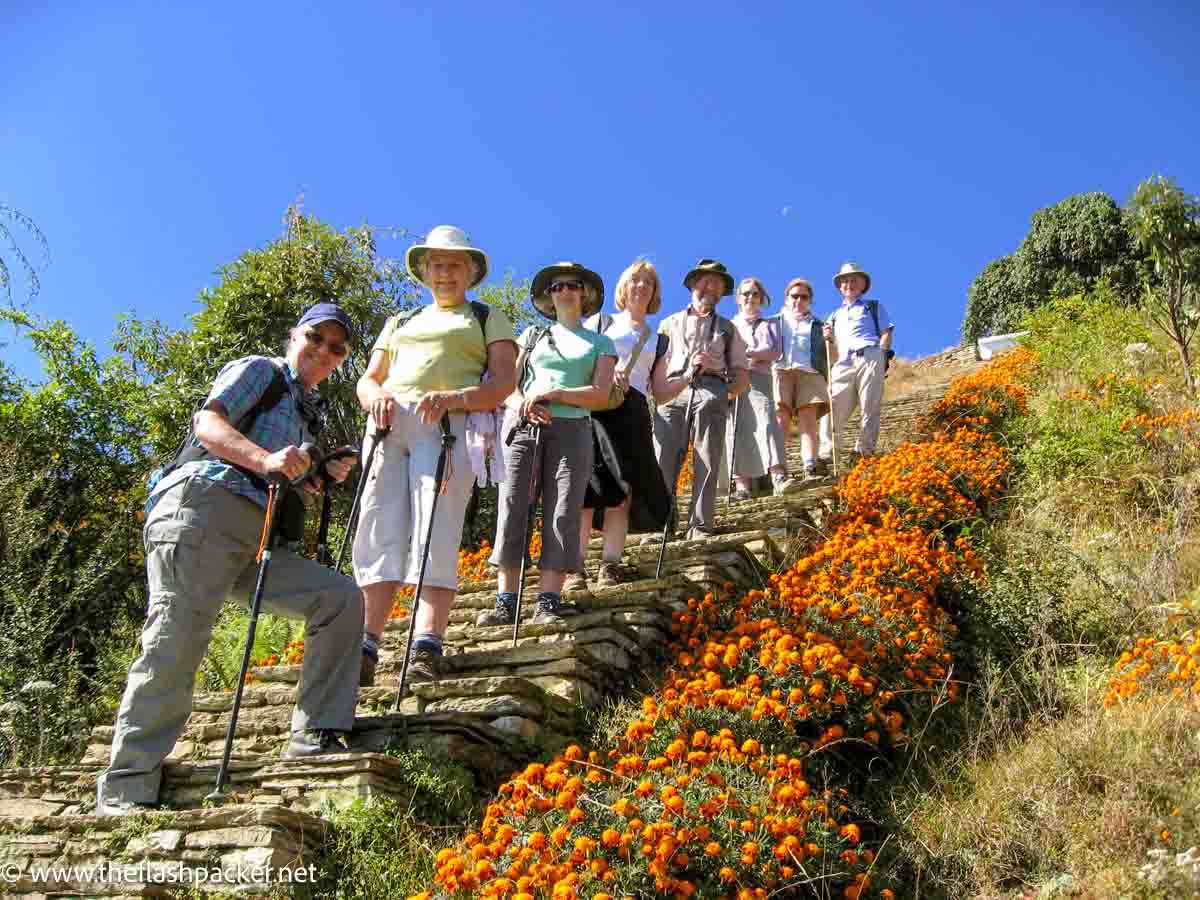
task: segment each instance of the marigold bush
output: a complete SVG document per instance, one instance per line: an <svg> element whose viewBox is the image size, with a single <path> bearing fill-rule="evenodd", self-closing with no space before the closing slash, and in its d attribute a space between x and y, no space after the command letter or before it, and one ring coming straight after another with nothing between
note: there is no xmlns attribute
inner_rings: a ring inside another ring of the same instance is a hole
<svg viewBox="0 0 1200 900"><path fill-rule="evenodd" d="M929 420L932 436L860 465L841 485L828 539L786 572L772 577L767 590L691 599L673 623L672 665L662 690L643 699L642 713L606 752L572 747L547 765L533 763L504 784L476 833L437 854L437 887L448 893L520 899L641 896L757 898L798 889L804 884L838 885L845 897L895 896L875 862L881 836L855 813L855 800L845 788L824 786L866 756L903 752L916 724L957 696L952 645L957 631L944 606L960 579L982 579L981 564L957 527L977 517L1002 492L1012 462L991 433L1007 418L1024 410L1028 390L1016 381L1034 366L1032 355L1017 352L956 383Z"/></svg>

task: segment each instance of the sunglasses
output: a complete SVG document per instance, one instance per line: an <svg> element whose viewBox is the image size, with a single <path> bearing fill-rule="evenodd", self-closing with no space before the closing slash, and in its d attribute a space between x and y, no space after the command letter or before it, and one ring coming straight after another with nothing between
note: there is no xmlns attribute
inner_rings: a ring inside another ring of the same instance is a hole
<svg viewBox="0 0 1200 900"><path fill-rule="evenodd" d="M325 337L319 331L313 330L306 330L304 334L306 341L319 350L322 346L331 354L339 358L343 358L348 354L348 349L345 343L336 343Z"/></svg>
<svg viewBox="0 0 1200 900"><path fill-rule="evenodd" d="M811 294L803 293L793 293L788 295L790 299L807 299L811 300L812 296Z"/></svg>
<svg viewBox="0 0 1200 900"><path fill-rule="evenodd" d="M762 294L758 289L747 289L740 292L740 296L746 297L759 296Z"/></svg>
<svg viewBox="0 0 1200 900"><path fill-rule="evenodd" d="M549 287L549 292L555 294L565 290L584 291L584 283L580 280L563 280L553 282Z"/></svg>

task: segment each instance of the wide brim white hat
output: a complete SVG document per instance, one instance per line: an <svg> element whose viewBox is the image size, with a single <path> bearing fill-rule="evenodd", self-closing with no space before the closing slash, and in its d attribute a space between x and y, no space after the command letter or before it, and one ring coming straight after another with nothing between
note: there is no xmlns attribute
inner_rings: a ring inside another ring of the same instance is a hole
<svg viewBox="0 0 1200 900"><path fill-rule="evenodd" d="M865 279L866 285L864 289L864 293L870 290L871 284L871 277L866 271L862 270L858 264L854 262L846 262L841 267L839 271L833 278L833 283L835 288L839 288L839 283L842 278L856 274L861 275Z"/></svg>
<svg viewBox="0 0 1200 900"><path fill-rule="evenodd" d="M470 245L469 237L463 229L450 225L439 225L430 231L424 243L415 245L407 250L405 262L409 273L428 286L426 278L424 261L428 253L434 250L466 253L476 262L477 270L476 276L468 287L473 288L483 281L489 269L488 257L483 251Z"/></svg>

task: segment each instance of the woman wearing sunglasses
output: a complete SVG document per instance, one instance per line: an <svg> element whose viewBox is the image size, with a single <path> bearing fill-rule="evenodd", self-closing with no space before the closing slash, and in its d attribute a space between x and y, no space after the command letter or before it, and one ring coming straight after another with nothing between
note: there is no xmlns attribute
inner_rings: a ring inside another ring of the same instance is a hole
<svg viewBox="0 0 1200 900"><path fill-rule="evenodd" d="M515 620L519 574L531 501L531 481L537 472L543 504L542 551L535 623L555 623L571 611L561 606L561 591L567 573L584 569L579 536L581 508L594 461L590 410L607 404L618 354L611 339L584 327L583 318L599 310L605 293L601 276L575 262L560 262L541 270L531 282L531 299L536 309L552 323L547 326L531 326L521 335L516 388L506 402L508 409L503 429L508 445L505 462L506 476L500 491L496 545L490 561L499 567L497 596L494 610L482 612L476 621L479 626L511 625Z"/></svg>
<svg viewBox="0 0 1200 900"><path fill-rule="evenodd" d="M782 441L786 442L793 421L798 426L805 478L810 480L817 477L818 419L828 413L828 364L823 331L823 322L812 314L813 288L807 279L796 277L789 282L785 291L783 310L777 318L782 341L782 352L775 365L777 413Z"/></svg>
<svg viewBox="0 0 1200 900"><path fill-rule="evenodd" d="M474 473L463 438L468 412L495 409L511 391L517 350L511 323L501 310L491 307L483 323L465 295L485 278L489 262L484 252L470 246L466 233L454 226L437 226L423 243L410 248L405 259L409 272L430 289L433 303L391 318L373 345L368 367L356 386L360 403L369 414L367 443L384 434L364 488L353 554L355 576L366 600L362 685L372 684L380 639L400 586L417 584L427 534L430 546L409 661L409 682L436 681L442 671L442 642L456 594L458 553ZM439 422L445 415L456 437L443 487L434 482L441 447ZM430 531L430 516L435 490L442 493ZM483 370L489 371L489 380L481 384Z"/></svg>
<svg viewBox="0 0 1200 900"><path fill-rule="evenodd" d="M618 313L610 317L599 313L587 320L586 326L611 338L619 355L614 381L624 392L624 401L617 408L592 414L595 421L601 423L617 457L628 495L616 505L607 505L604 498L590 487L586 494L580 533L581 552L585 554L593 526L603 530L603 549L596 582L602 588L638 577L637 570L621 563L628 531L661 533L671 510L671 498L657 464L651 464L656 458L652 435L652 422L647 397L652 390L657 403L667 403L679 394L689 383L686 375L670 381L666 376L667 336L656 334L645 319L661 309L661 285L654 265L646 259L637 259L620 275L613 297ZM587 587L584 575L572 575L566 581L567 591Z"/></svg>
<svg viewBox="0 0 1200 900"><path fill-rule="evenodd" d="M740 311L731 321L747 345L747 358L750 364L750 389L734 405L727 432L726 452L732 452L733 468L731 476L736 478L735 501L751 500L753 480L770 472L774 494L780 495L797 486L787 475L783 444L776 419L772 364L781 354L781 344L777 320L761 316L762 311L771 301L760 279L749 277L742 280L735 295Z"/></svg>

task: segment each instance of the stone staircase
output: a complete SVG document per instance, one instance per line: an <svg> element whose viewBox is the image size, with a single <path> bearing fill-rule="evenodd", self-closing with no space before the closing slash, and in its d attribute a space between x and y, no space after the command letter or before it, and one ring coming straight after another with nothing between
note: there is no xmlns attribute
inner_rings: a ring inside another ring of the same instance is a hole
<svg viewBox="0 0 1200 900"><path fill-rule="evenodd" d="M94 728L82 759L74 766L0 770L0 896L155 896L179 889L179 874L208 873L201 891L232 890L245 894L278 892L280 878L300 884L323 849L326 810L371 796L407 799L412 793L396 749L436 754L461 765L474 776L478 792L489 793L526 761L561 749L579 734L581 714L638 677L668 640L672 612L686 609L687 600L732 584L739 591L763 585L770 571L818 541L833 501L832 477L786 497L765 497L730 506L719 498L715 537L668 544L662 580L654 580L660 547L628 540L624 562L638 569L638 581L565 594L581 613L560 625L531 625L538 571L529 574L516 647L509 627L475 628L474 615L494 602L495 581L462 584L446 638L449 676L434 684L417 685L395 710L398 664L407 634L407 619L388 623L375 687L360 691L351 754L294 760L279 758L287 739L299 666L260 667L245 692L235 739L229 791L223 806L206 808L202 801L215 781L233 694L197 694L185 732L166 762L161 809L114 820L93 816L96 778L107 762L113 729L109 724ZM916 433L917 421L960 370L946 370L944 380L895 401L885 401L880 450L888 450ZM589 552L589 570L594 574L601 549L596 537ZM793 472L800 469L796 443L788 447ZM254 879L271 867L272 883ZM678 506L685 515L689 498L683 495Z"/></svg>

